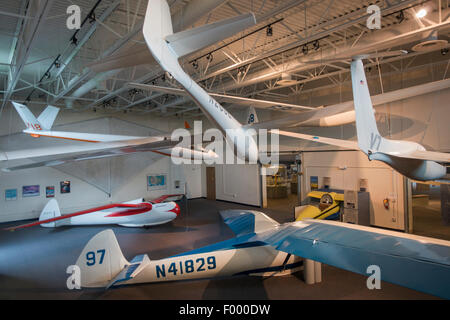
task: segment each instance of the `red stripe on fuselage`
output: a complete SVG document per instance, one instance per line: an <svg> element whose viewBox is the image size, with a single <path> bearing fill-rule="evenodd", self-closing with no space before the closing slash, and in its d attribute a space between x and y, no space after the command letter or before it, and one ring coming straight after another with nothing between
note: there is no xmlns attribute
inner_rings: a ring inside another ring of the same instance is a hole
<svg viewBox="0 0 450 320"><path fill-rule="evenodd" d="M106 217L118 217L134 215L144 213L152 210L152 205L148 203L142 203L141 206L145 206L143 208L135 209L131 209L123 211L115 212L105 216Z"/></svg>
<svg viewBox="0 0 450 320"><path fill-rule="evenodd" d="M116 207L121 208L135 208L134 211L143 210L143 212L149 211L152 209L152 205L148 203L132 204L126 204L120 203L122 204L112 204L85 210L70 214L44 220L28 224L21 225L13 227L6 228L5 230L14 230L22 228L32 227L33 226L52 222L77 216L104 210L114 208ZM132 210L127 210L130 211ZM137 212L140 213L142 212Z"/></svg>

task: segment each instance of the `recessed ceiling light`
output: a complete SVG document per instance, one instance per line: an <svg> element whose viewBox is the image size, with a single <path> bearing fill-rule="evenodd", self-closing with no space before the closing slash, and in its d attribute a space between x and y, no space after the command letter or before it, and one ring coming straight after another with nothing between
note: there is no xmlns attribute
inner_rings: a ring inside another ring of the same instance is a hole
<svg viewBox="0 0 450 320"><path fill-rule="evenodd" d="M427 14L427 10L423 8L421 9L416 13L416 17L418 18L422 18L426 16Z"/></svg>

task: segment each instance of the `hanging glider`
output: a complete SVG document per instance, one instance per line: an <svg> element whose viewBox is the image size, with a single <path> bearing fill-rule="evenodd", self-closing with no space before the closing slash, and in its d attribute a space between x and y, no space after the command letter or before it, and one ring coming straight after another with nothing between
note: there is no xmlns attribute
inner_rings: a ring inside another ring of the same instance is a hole
<svg viewBox="0 0 450 320"><path fill-rule="evenodd" d="M96 159L131 154L141 152L154 152L164 156L179 155L185 158L192 159L208 159L212 160L218 157L211 149L207 152L177 146L178 142L170 140L170 137L162 136L143 137L135 136L82 133L76 132L54 131L51 128L59 109L52 106L48 106L37 119L26 106L15 102L12 102L17 111L27 127L23 132L35 138L42 137L40 136L87 142L82 144L19 150L0 152L0 161L26 159L31 159L46 156L51 156L51 160L40 161L29 164L2 168L4 172L47 166L53 166L71 162Z"/></svg>
<svg viewBox="0 0 450 320"><path fill-rule="evenodd" d="M379 266L382 280L444 298L450 298L450 242L380 229L324 220L306 220L282 224L278 223L261 212L240 210L227 210L220 213L226 224L233 230L235 237L228 240L159 260L151 260L146 254L138 255L129 262L124 257L112 230L106 230L97 234L87 243L76 262L81 271L81 287L110 287L144 283L242 275L270 276L288 274L302 267L303 257L367 276L367 267L374 265Z"/></svg>
<svg viewBox="0 0 450 320"><path fill-rule="evenodd" d="M122 203L118 203L110 204L77 212L65 215L61 215L60 209L56 199L51 199L43 209L39 218L39 221L27 224L6 228L5 230L13 231L19 229L40 225L43 227L57 227L71 225L99 225L116 224L127 227L145 227L162 224L169 222L176 218L180 213L180 209L177 203L173 202L163 202L169 198L177 198L184 195L166 195L151 201L145 201L143 198Z"/></svg>
<svg viewBox="0 0 450 320"><path fill-rule="evenodd" d="M189 43L185 43L184 36L185 32L177 33L173 33L170 9L166 1L160 0L149 0L143 26L143 34L148 47L153 56L160 66L174 78L179 83L205 114L227 138L229 143L235 147L236 155L252 162L256 162L258 158L258 148L253 136L249 135L240 123L212 97L195 82L190 77L182 68L178 60L184 54L186 50L185 46L192 49L195 45L200 44L204 41L203 38L212 39L216 39L220 37L222 32L230 28L234 28L234 22L230 21L218 25L214 24L202 26L199 33L192 28L188 34ZM249 18L255 22L255 18L253 14L249 14ZM246 140L247 144L237 142Z"/></svg>
<svg viewBox="0 0 450 320"><path fill-rule="evenodd" d="M373 108L361 57L356 57L351 63L351 69L353 96L356 118L357 142L316 136L283 131L279 131L279 134L297 138L341 147L349 149L358 149L365 153L370 160L378 160L384 162L400 173L411 179L422 181L426 181L439 179L443 177L447 174L447 170L445 166L441 164L450 163L450 153L428 151L421 145L415 142L398 140L390 140L382 137L378 131Z"/></svg>

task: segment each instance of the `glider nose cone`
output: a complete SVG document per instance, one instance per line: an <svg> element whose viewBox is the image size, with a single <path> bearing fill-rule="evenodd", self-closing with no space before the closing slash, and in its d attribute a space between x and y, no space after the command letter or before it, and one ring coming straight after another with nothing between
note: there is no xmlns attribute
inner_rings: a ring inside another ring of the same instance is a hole
<svg viewBox="0 0 450 320"><path fill-rule="evenodd" d="M176 203L174 203L174 208L170 210L169 211L169 212L173 212L178 216L180 213L181 212L180 209L179 205Z"/></svg>

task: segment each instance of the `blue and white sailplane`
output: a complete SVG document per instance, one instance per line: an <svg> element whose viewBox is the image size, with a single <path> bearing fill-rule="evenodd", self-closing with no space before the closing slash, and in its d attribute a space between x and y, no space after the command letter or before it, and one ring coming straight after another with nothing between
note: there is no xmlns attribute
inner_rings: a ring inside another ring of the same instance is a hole
<svg viewBox="0 0 450 320"><path fill-rule="evenodd" d="M159 260L151 260L147 254L139 255L128 262L123 255L113 231L109 229L98 233L86 244L76 263L80 269L82 287L113 287L140 283L200 279L240 275L273 276L289 274L300 269L305 258L317 261L363 275L367 275L368 266L379 266L382 280L441 297L450 299L450 241L414 236L398 232L325 220L306 220L280 224L261 212L241 210L226 210L220 212L225 223L233 230L235 237L224 241Z"/></svg>

